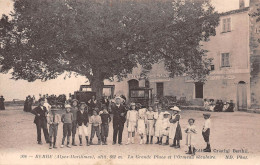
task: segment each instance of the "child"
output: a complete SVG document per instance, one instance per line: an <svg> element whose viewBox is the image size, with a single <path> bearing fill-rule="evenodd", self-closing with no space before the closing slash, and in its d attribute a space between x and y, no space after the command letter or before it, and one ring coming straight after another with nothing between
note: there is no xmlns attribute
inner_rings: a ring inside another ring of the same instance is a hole
<svg viewBox="0 0 260 165"><path fill-rule="evenodd" d="M160 139L162 145L162 140L163 136L166 136L167 140L166 138L166 143L163 144L165 145L169 145L169 132L170 124L169 119L170 113L166 111L163 115L164 117L162 121L162 132L161 141Z"/></svg>
<svg viewBox="0 0 260 165"><path fill-rule="evenodd" d="M162 134L161 130L162 132L162 123L164 116L163 117L164 112L162 112L162 108L160 104L158 106L158 110L156 107L155 111L159 110L158 111L158 112L155 113L156 124L155 125L155 135L157 138L157 142L154 144L158 144L161 145L162 143L161 138Z"/></svg>
<svg viewBox="0 0 260 165"><path fill-rule="evenodd" d="M89 146L88 135L88 125L89 121L88 114L87 110L85 110L86 104L87 103L83 102L81 104L80 102L80 107L78 112L77 110L77 116L78 132L79 136L80 146L82 146L82 137L83 131L85 136L86 141L86 145Z"/></svg>
<svg viewBox="0 0 260 165"><path fill-rule="evenodd" d="M90 119L90 124L92 124L91 131L90 145L93 145L92 139L94 138L95 132L98 138L98 145L102 144L101 143L100 132L100 128L101 122L102 124L101 118L98 114L98 108L94 108L93 114Z"/></svg>
<svg viewBox="0 0 260 165"><path fill-rule="evenodd" d="M130 106L130 110L127 111L126 121L127 123L128 136L128 140L126 144L126 145L130 144L130 140L132 140L132 144L134 143L135 131L137 127L138 115L138 111L136 109L136 105L135 103L131 103Z"/></svg>
<svg viewBox="0 0 260 165"><path fill-rule="evenodd" d="M64 146L64 142L67 135L67 147L70 148L72 147L69 145L70 141L70 139L72 128L73 114L69 111L71 110L71 106L70 105L66 105L65 107L66 111L66 113L62 115L61 121L63 122L63 136L61 148L65 147Z"/></svg>
<svg viewBox="0 0 260 165"><path fill-rule="evenodd" d="M209 111L209 103L207 99L204 99L204 109L205 111Z"/></svg>
<svg viewBox="0 0 260 165"><path fill-rule="evenodd" d="M202 133L204 140L207 144L207 147L202 151L207 152L211 152L210 141L209 143L210 129L210 114L206 113L207 114L203 114L205 121L203 127Z"/></svg>
<svg viewBox="0 0 260 165"><path fill-rule="evenodd" d="M50 144L49 149L52 149L52 144L53 144L53 148L57 149L55 148L57 148L56 145L56 140L58 128L58 124L60 123L61 119L59 114L56 114L56 108L55 110L52 106L51 110L52 114L51 112L47 118L47 121L49 125L49 136ZM52 141L52 136L53 138L53 143Z"/></svg>
<svg viewBox="0 0 260 165"><path fill-rule="evenodd" d="M194 146L194 139L196 138L194 138L197 133L194 123L196 121L192 118L191 117L188 121L189 124L186 130L184 131L187 133L186 140L186 144L189 148L188 152L186 153L189 154L195 155L196 150Z"/></svg>
<svg viewBox="0 0 260 165"><path fill-rule="evenodd" d="M109 123L111 122L111 118L110 115L107 110L107 109L106 105L104 108L103 106L103 113L99 116L101 116L102 125L101 123L101 137L102 143L103 145L107 145L107 140L109 129Z"/></svg>
<svg viewBox="0 0 260 165"><path fill-rule="evenodd" d="M173 139L173 143L170 147L180 148L180 140L182 140L182 133L181 128L179 122L180 118L180 114L181 110L176 106L172 107L174 108L170 108L173 112L173 113L170 120L171 125L170 127L169 138ZM177 145L176 143L177 140Z"/></svg>
<svg viewBox="0 0 260 165"><path fill-rule="evenodd" d="M214 111L215 106L214 101L214 99L210 99L209 107L209 111Z"/></svg>
<svg viewBox="0 0 260 165"><path fill-rule="evenodd" d="M72 100L72 104L71 113L73 114L72 129L72 144L73 146L77 146L75 143L75 138L77 126L77 120L78 104L78 100L74 99Z"/></svg>
<svg viewBox="0 0 260 165"><path fill-rule="evenodd" d="M143 144L143 138L146 132L145 129L145 124L146 112L146 108L142 107L142 108L138 110L138 124L137 122L138 133L141 139L140 141L140 145Z"/></svg>
<svg viewBox="0 0 260 165"><path fill-rule="evenodd" d="M154 107L150 106L149 105L148 110L146 114L146 127L147 139L146 144L149 144L149 136L151 136L150 143L151 144L153 144L153 140L154 132L155 131L154 128L155 120L154 115L155 115L153 111L153 108Z"/></svg>

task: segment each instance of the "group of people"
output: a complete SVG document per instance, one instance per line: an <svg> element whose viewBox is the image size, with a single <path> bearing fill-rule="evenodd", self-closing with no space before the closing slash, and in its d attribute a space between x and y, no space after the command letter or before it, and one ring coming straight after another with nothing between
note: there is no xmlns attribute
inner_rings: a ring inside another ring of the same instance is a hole
<svg viewBox="0 0 260 165"><path fill-rule="evenodd" d="M32 106L35 101L35 97L33 95L32 97L29 95L28 95L25 100L24 105L24 111L27 112L31 112L32 110Z"/></svg>
<svg viewBox="0 0 260 165"><path fill-rule="evenodd" d="M86 146L93 145L93 138L97 137L98 141L98 145L107 145L107 141L109 130L109 123L113 120L113 145L117 144L122 145L122 134L126 122L128 137L126 145L129 145L135 143L135 134L137 133L140 138L140 144L153 144L153 137L157 137L157 142L154 144L163 145L161 144L168 145L170 144L169 140L172 139L172 143L169 147L180 148L180 142L182 139L182 132L180 124L181 115L180 114L181 110L176 106L169 109L163 109L160 104L154 106L150 105L147 107L137 107L135 103L131 103L129 109L126 108L121 97L116 97L115 102L110 105L111 112L113 115L113 119L111 119L107 106L103 105L101 109L95 107L91 116L88 112L88 109L85 102L79 102L75 99L71 101L71 104L65 105L66 112L60 117L55 108L51 108L49 114L44 104L44 100L42 97L39 101L39 105L32 111L35 115L34 123L37 125L37 138L38 144L42 144L41 135L41 129L43 129L46 142L49 143L49 149L57 148L56 141L59 123L63 123L63 136L61 146L62 149L67 141L66 146L70 148L70 139L72 135L72 146L77 146L75 138L78 131L79 145L83 147L83 139L85 136ZM188 148L187 154L195 154L196 151L194 142L194 138L196 138L197 131L194 123L196 119L190 118L188 121L188 125L185 131L186 135L186 144ZM209 139L210 131L210 114L204 114L205 123L202 130L202 134L207 145L207 147L203 150L206 152L211 152ZM161 143L165 137L165 143ZM49 132L48 130L47 123L49 126ZM91 130L89 133L89 126Z"/></svg>
<svg viewBox="0 0 260 165"><path fill-rule="evenodd" d="M215 103L214 99L204 99L204 110L208 111L217 112L234 112L235 104L234 106L233 100L228 101L224 102L221 100L216 100L216 101Z"/></svg>

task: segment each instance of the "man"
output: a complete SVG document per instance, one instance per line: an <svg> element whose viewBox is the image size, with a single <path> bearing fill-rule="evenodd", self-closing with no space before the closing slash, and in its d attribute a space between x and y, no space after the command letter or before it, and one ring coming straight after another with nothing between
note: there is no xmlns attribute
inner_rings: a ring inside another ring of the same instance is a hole
<svg viewBox="0 0 260 165"><path fill-rule="evenodd" d="M118 144L121 145L122 141L122 136L125 120L126 122L126 111L125 107L120 103L122 103L122 99L121 97L117 97L115 98L115 102L111 107L111 108L113 115L113 145L115 145L117 140L117 135L118 137Z"/></svg>
<svg viewBox="0 0 260 165"><path fill-rule="evenodd" d="M46 115L47 117L47 111L46 107L44 107L45 100L44 98L40 98L39 101L39 106L35 107L32 112L35 116L34 123L36 124L37 132L37 138L38 144L42 145L41 136L41 129L43 129L44 135L46 142L47 143L51 142L49 140L49 136L47 126L47 120Z"/></svg>
<svg viewBox="0 0 260 165"><path fill-rule="evenodd" d="M89 108L89 114L90 116L94 114L93 113L94 107L95 109L97 105L97 101L94 95L93 95L90 100L89 100L87 104L88 104Z"/></svg>
<svg viewBox="0 0 260 165"><path fill-rule="evenodd" d="M0 110L5 110L4 100L5 102L5 100L3 96L1 96L0 99Z"/></svg>

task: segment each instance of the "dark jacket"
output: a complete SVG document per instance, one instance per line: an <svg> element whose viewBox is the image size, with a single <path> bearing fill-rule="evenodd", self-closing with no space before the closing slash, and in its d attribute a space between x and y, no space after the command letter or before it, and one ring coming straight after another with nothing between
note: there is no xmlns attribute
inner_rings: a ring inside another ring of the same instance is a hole
<svg viewBox="0 0 260 165"><path fill-rule="evenodd" d="M83 112L83 115L80 110L77 112L77 123L79 126L83 126L82 125L83 122L85 126L87 123L89 123L89 121L88 112L86 111Z"/></svg>
<svg viewBox="0 0 260 165"><path fill-rule="evenodd" d="M113 104L112 103L111 108L113 115L113 124L124 124L126 120L126 112L127 112L124 106L123 106L121 103L119 107L117 106L115 105L117 104Z"/></svg>
<svg viewBox="0 0 260 165"><path fill-rule="evenodd" d="M46 122L47 124L47 120L46 115L48 112L46 108L47 107L41 106L43 107L39 106L36 106L38 107L34 108L32 112L35 116L34 123L37 124L40 122ZM38 115L39 113L39 117Z"/></svg>
<svg viewBox="0 0 260 165"><path fill-rule="evenodd" d="M107 113L103 113L99 116L101 116L102 124L109 124L109 123L111 120L110 114Z"/></svg>

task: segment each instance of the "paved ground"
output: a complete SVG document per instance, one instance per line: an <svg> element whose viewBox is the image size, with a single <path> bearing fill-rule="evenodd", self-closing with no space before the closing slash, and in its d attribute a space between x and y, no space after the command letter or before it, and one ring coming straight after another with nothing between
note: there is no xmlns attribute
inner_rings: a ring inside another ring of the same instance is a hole
<svg viewBox="0 0 260 165"><path fill-rule="evenodd" d="M37 164L53 164L55 161L63 164L117 164L125 163L130 164L149 164L159 163L174 164L205 164L209 161L213 164L219 164L219 161L225 161L222 163L229 163L244 164L250 162L250 164L260 164L260 145L259 141L260 137L259 131L260 127L260 114L247 113L243 112L225 113L212 113L211 144L213 149L213 153L208 153L198 152L195 157L188 157L184 152L188 149L185 145L185 133L183 132L184 140L181 141L181 149L177 150L168 146L150 145L139 145L139 136L135 138L136 144L130 145L112 145L112 124L110 127L110 134L108 139L109 145L105 146L94 145L89 147L83 146L72 147L71 149L67 148L49 149L47 144L39 145L36 142L36 128L33 122L34 116L30 113L26 113L22 111L22 107L7 107L6 111L0 111L0 164ZM206 146L200 133L204 120L201 111L194 111L186 110L181 113L181 126L184 131L188 118L192 117L196 119L195 125L199 131L196 148L202 149ZM58 135L58 146L60 146L62 135L62 125L60 125ZM123 144L127 139L127 133L125 128L123 135ZM239 152L249 152L247 153L234 153L233 149ZM228 160L230 154L235 158ZM53 156L45 159L44 155ZM94 143L98 142L95 138ZM76 141L78 144L78 137Z"/></svg>

